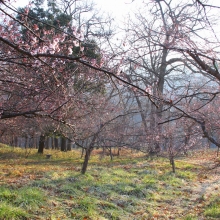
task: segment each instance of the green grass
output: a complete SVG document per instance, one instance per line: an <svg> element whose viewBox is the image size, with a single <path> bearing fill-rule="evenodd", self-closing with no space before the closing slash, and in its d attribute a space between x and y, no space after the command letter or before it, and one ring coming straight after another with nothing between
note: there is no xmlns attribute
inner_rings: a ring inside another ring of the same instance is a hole
<svg viewBox="0 0 220 220"><path fill-rule="evenodd" d="M28 209L37 209L41 206L44 205L44 202L46 198L43 191L40 189L34 187L30 187L30 186L28 187L24 187L18 190L17 191L18 195L16 199L14 200L14 204L18 205L20 207L24 207Z"/></svg>
<svg viewBox="0 0 220 220"><path fill-rule="evenodd" d="M191 171L186 170L184 171L181 170L177 172L177 177L181 178L179 179L191 180L195 180L196 178L196 174Z"/></svg>
<svg viewBox="0 0 220 220"><path fill-rule="evenodd" d="M198 220L198 218L192 215L189 215L185 217L184 220Z"/></svg>
<svg viewBox="0 0 220 220"><path fill-rule="evenodd" d="M12 205L5 202L1 202L0 205L0 219L6 220L10 220L14 219L12 220L24 219L28 219L29 215L26 211L21 208L17 207L15 207Z"/></svg>
<svg viewBox="0 0 220 220"><path fill-rule="evenodd" d="M27 187L27 186L20 188L11 187L3 186L4 185L0 186L0 219L25 219L32 214L36 213L40 208L42 206L45 204L45 196L43 191L35 187Z"/></svg>
<svg viewBox="0 0 220 220"><path fill-rule="evenodd" d="M199 208L195 208L202 203L198 201L194 201L192 206L189 199L191 195L186 189L187 186L190 190L199 179L199 175L202 168L181 160L176 162L177 174L172 174L169 161L163 158L156 158L152 160L147 159L145 155L139 153L133 154L126 152L121 157L115 157L112 162L108 156L99 161L99 155L92 155L86 175L80 175L80 170L82 162L80 158L80 151L75 150L71 152L62 152L50 150L45 150L45 154L53 154L50 160L46 159L45 155L38 155L35 148L28 151L28 157L26 151L18 148L13 148L6 146L0 146L0 167L2 168L0 174L0 219L78 219L96 220L113 219L121 220L140 219L181 219L190 220L199 219L198 216L218 218L218 207L219 203L214 200L208 200L204 205Z"/></svg>
<svg viewBox="0 0 220 220"><path fill-rule="evenodd" d="M216 197L214 201L210 202L212 203L208 205L205 210L205 216L215 218L220 219L220 200L219 196L217 197Z"/></svg>
<svg viewBox="0 0 220 220"><path fill-rule="evenodd" d="M11 189L5 186L1 186L0 189L0 201L10 202L19 206L29 207L33 208L43 204L45 200L45 197L40 189L33 187L24 187L17 189Z"/></svg>

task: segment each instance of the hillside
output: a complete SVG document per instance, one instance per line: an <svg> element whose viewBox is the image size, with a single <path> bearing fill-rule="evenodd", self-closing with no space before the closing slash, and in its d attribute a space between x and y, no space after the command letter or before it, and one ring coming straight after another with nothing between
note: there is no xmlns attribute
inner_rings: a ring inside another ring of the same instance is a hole
<svg viewBox="0 0 220 220"><path fill-rule="evenodd" d="M46 159L46 155L37 155L35 149L24 150L1 145L0 152L0 219L63 219L103 220L106 219L130 220L138 219L183 219L185 220L220 219L220 172L219 167L213 169L209 169L219 162L212 151L202 152L198 152L186 158L183 158L176 161L177 173L173 174L168 160L163 158L148 158L143 154L126 150L120 157L114 157L113 162L106 156L100 160L100 155L98 149L91 157L88 170L85 175L80 174L82 159L80 159L80 151L63 152L48 150L45 152L52 155L51 159Z"/></svg>

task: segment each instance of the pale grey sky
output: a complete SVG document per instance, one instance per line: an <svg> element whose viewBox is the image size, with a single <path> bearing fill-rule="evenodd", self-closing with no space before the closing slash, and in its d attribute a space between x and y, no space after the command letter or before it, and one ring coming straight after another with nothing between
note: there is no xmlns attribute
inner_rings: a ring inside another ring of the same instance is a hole
<svg viewBox="0 0 220 220"><path fill-rule="evenodd" d="M97 8L101 8L104 11L112 15L112 16L116 18L117 22L123 24L124 17L130 12L134 11L136 6L142 2L144 1L136 0L90 0L93 1L96 5L97 3ZM16 7L23 7L28 4L29 0L11 0L12 3L14 1L17 2L12 4ZM218 0L210 0L209 3L216 6L220 6L220 1ZM220 9L216 9L212 8L211 11L213 14L217 12L219 14ZM220 31L218 27L217 29L219 30L214 30L219 33ZM181 0L172 0L178 2ZM81 0L83 1L85 0Z"/></svg>
<svg viewBox="0 0 220 220"><path fill-rule="evenodd" d="M132 0L94 0L95 3L97 3L97 6L102 8L103 10L108 12L120 19L124 16L130 11L134 8L134 1L132 4Z"/></svg>
<svg viewBox="0 0 220 220"><path fill-rule="evenodd" d="M118 18L123 17L123 15L124 15L130 11L134 5L134 3L132 3L132 0L93 0L93 2L97 4L97 7L102 9L105 11L110 13ZM14 0L15 3L12 4L16 6L17 7L22 7L28 4L29 0ZM12 0L11 2L13 2Z"/></svg>

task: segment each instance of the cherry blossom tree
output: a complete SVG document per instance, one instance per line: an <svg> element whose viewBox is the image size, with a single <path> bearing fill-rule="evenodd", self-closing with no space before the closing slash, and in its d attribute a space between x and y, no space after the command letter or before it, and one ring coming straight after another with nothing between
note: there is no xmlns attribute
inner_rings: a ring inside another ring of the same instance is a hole
<svg viewBox="0 0 220 220"><path fill-rule="evenodd" d="M74 8L74 5L82 3L74 0L68 1L62 0L61 9L52 4L47 10L43 10L48 16L52 16L54 9L54 16L50 21L40 17L37 11L40 7L33 9L31 5L19 10L15 9L8 0L0 1L1 18L0 23L0 100L0 112L1 130L2 136L8 129L4 122L8 120L15 128L21 117L29 121L51 125L54 134L58 132L86 150L82 169L82 173L86 172L89 159L94 148L99 147L126 146L153 153L158 153L162 148L166 148L172 165L175 171L174 157L178 155L181 150L185 151L200 140L199 135L195 138L194 131L205 137L219 148L220 144L216 137L218 133L218 118L216 113L219 100L219 73L218 69L219 55L219 45L213 21L208 10L212 6L202 1L179 2L166 0L158 1L143 1L141 10L129 19L121 42L111 41L109 26L105 29L107 21L90 13L87 18L82 16L87 10L91 11L92 5L86 5ZM61 24L58 19L63 14L71 21ZM43 126L37 131L45 137L46 130Z"/></svg>

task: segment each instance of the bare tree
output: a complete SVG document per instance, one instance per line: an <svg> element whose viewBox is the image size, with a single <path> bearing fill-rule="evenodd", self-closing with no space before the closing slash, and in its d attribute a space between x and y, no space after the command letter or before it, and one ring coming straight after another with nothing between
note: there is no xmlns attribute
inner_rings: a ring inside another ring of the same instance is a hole
<svg viewBox="0 0 220 220"><path fill-rule="evenodd" d="M200 124L203 131L203 135L207 136L208 134L206 130L205 123L197 116L193 112L203 111L204 106L217 98L218 89L210 93L211 84L217 86L219 78L217 63L217 55L218 41L214 32L213 19L204 7L210 7L206 4L198 6L198 2L185 2L165 1L154 1L150 3L143 3L142 8L135 14L135 18L131 17L125 30L126 34L123 47L124 56L122 65L126 66L124 71L129 81L145 89L158 98L155 102L158 107L149 102L151 115L144 113L141 116L145 130L151 131L156 135L163 135L165 128L163 128L163 121L177 120L183 117L190 118ZM148 102L142 100L138 97L136 100L140 110L143 110L143 106ZM174 108L172 120L167 112L170 111L170 107ZM146 123L150 116L152 123ZM211 33L209 40L205 35ZM197 102L197 107L193 108L194 103ZM190 111L187 106L192 104ZM188 101L183 102L184 96ZM190 89L188 85L194 85ZM207 62L201 59L202 56ZM157 147L157 142L154 143ZM195 86L196 82L198 86Z"/></svg>

